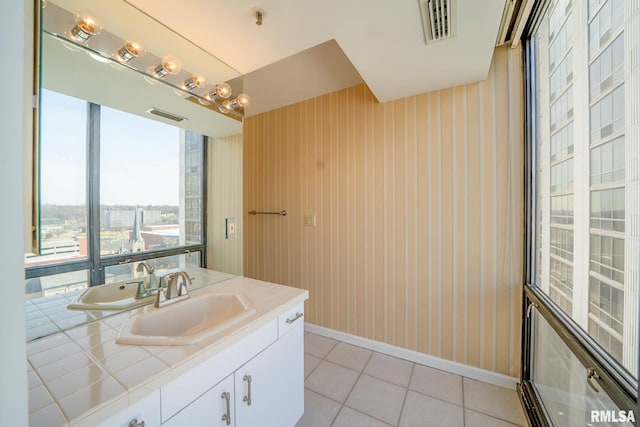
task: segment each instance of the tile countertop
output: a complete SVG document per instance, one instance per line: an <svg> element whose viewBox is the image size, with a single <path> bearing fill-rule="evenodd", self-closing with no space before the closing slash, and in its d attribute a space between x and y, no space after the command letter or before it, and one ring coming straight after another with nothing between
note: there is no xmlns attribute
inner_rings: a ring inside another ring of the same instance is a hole
<svg viewBox="0 0 640 427"><path fill-rule="evenodd" d="M94 426L128 407L223 349L236 342L285 311L308 298L308 291L242 277L236 277L192 292L192 297L202 293L240 291L249 299L256 309L256 313L233 327L231 331L213 336L194 345L182 346L142 346L120 345L115 343L121 325L127 318L152 307L139 308L52 335L27 344L30 426ZM207 271L201 270L203 283L206 283Z"/></svg>

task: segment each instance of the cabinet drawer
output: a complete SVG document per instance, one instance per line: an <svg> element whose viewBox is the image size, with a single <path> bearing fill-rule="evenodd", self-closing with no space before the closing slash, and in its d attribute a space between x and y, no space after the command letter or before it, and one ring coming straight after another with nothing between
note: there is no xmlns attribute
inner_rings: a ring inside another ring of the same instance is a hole
<svg viewBox="0 0 640 427"><path fill-rule="evenodd" d="M155 391L148 396L132 405L126 409L98 425L98 427L128 427L131 421L144 422L146 427L156 427L160 425L160 391Z"/></svg>
<svg viewBox="0 0 640 427"><path fill-rule="evenodd" d="M302 302L297 305L279 316L278 321L278 336L281 337L288 333L292 328L303 325L304 321L304 303Z"/></svg>

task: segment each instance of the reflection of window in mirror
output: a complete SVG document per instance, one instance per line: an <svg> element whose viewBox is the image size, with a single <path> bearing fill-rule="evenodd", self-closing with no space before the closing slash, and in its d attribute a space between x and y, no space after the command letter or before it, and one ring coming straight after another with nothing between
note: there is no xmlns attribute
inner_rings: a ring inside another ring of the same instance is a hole
<svg viewBox="0 0 640 427"><path fill-rule="evenodd" d="M93 285L126 280L141 274L131 268L141 259L151 259L158 269L201 266L203 246L204 136L153 119L128 113L49 90L43 88L41 102L39 164L40 254L25 254L27 290L34 297L71 291Z"/></svg>
<svg viewBox="0 0 640 427"><path fill-rule="evenodd" d="M40 255L28 254L25 259L25 266L82 259L87 257L86 158L86 139L87 105L85 101L44 89L41 92L40 137L39 163L40 167L39 204L40 217L39 236Z"/></svg>

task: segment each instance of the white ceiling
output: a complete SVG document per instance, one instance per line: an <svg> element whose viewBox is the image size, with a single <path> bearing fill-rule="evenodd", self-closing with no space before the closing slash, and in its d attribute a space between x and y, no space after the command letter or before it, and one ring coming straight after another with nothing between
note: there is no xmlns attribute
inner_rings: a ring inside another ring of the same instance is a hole
<svg viewBox="0 0 640 427"><path fill-rule="evenodd" d="M334 39L349 60L343 61L346 72L335 74L353 77L353 72L346 69L352 65L380 102L481 80L486 78L493 53L505 0L454 0L455 37L428 45L425 43L418 0L193 0L126 0L165 25L171 28L243 74L254 72L303 51ZM265 10L263 26L257 26L251 12L254 6ZM295 102L310 97L309 90L289 95L287 101ZM285 82L295 75L301 75L299 68L292 67L287 70L292 74L273 77ZM316 78L304 75L298 78L298 83L313 84ZM344 80L336 77L336 86L344 85ZM273 107L263 102L259 110ZM330 89L330 85L322 84L322 90ZM255 114L250 107L246 110L248 115Z"/></svg>

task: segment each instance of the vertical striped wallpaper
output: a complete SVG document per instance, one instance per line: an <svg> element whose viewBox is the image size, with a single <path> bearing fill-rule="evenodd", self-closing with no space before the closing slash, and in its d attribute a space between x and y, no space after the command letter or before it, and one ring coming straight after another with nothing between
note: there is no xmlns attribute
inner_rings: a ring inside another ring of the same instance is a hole
<svg viewBox="0 0 640 427"><path fill-rule="evenodd" d="M518 376L520 347L520 303L523 257L523 108L521 51L497 47L487 80L480 82L380 104L364 84L254 116L244 120L244 275L310 290L307 322L508 375ZM245 213L253 209L265 211L288 210L286 217L272 215L250 216ZM304 215L316 215L316 227L304 226Z"/></svg>
<svg viewBox="0 0 640 427"><path fill-rule="evenodd" d="M207 267L215 270L237 275L243 275L242 255L243 247L242 167L243 161L243 135L238 135L222 138L207 138L207 145ZM236 218L236 237L232 239L226 239L226 218Z"/></svg>

